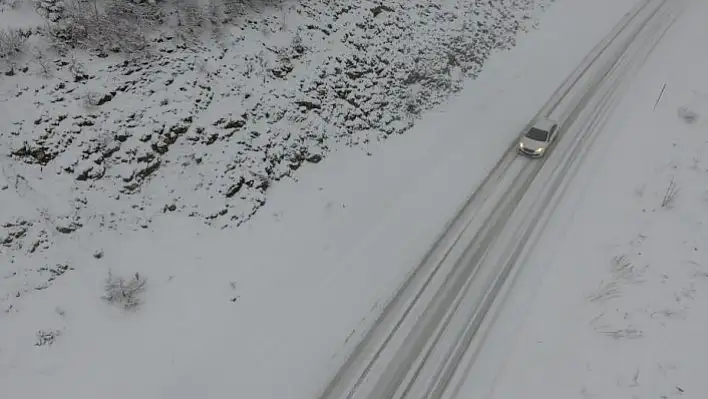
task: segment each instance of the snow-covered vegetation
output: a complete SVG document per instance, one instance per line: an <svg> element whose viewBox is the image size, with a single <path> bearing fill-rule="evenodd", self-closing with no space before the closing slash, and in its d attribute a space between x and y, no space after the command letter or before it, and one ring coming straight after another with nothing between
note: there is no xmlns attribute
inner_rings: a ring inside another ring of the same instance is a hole
<svg viewBox="0 0 708 399"><path fill-rule="evenodd" d="M482 1L462 0L440 4L431 0L375 2L364 1L230 2L199 3L191 0L161 2L45 0L30 4L17 0L2 5L3 21L21 15L28 23L8 23L1 34L2 78L0 82L0 141L3 204L17 198L23 209L3 207L0 213L2 251L35 252L51 244L54 233L71 234L80 229L115 228L119 226L146 226L160 214L181 211L220 227L243 224L265 202L268 188L276 181L292 175L304 162L317 163L338 145L356 145L366 149L366 143L406 132L420 113L440 103L461 87L462 79L477 75L491 51L513 47L517 33L534 25L533 15L546 0Z"/></svg>

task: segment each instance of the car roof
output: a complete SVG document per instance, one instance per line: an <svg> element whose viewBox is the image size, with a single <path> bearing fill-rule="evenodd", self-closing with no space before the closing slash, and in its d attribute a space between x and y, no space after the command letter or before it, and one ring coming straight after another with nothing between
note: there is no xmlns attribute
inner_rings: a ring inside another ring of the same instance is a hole
<svg viewBox="0 0 708 399"><path fill-rule="evenodd" d="M556 122L550 119L546 118L540 118L534 123L533 127L539 129L546 131L549 131L551 128Z"/></svg>

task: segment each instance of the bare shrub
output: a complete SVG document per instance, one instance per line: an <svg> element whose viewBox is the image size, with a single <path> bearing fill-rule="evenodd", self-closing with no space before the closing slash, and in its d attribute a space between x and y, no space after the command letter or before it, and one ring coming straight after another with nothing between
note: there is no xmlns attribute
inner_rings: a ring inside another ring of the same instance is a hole
<svg viewBox="0 0 708 399"><path fill-rule="evenodd" d="M228 15L228 5L220 0L209 0L205 2L198 0L174 0L162 4L163 9L169 8L170 13L173 17L170 22L175 25L174 30L175 35L184 45L191 46L198 46L204 33L210 33L212 39L219 41L225 34L223 26L231 21Z"/></svg>
<svg viewBox="0 0 708 399"><path fill-rule="evenodd" d="M622 329L607 331L601 331L602 334L609 336L615 339L638 339L643 337L644 335L643 331L630 326L626 328Z"/></svg>
<svg viewBox="0 0 708 399"><path fill-rule="evenodd" d="M37 340L34 346L42 346L49 345L53 344L56 339L61 335L61 331L57 330L37 330Z"/></svg>
<svg viewBox="0 0 708 399"><path fill-rule="evenodd" d="M120 276L116 277L109 271L104 287L105 292L102 298L111 304L119 306L126 310L134 310L142 304L141 296L145 289L146 279L141 277L137 272L128 280Z"/></svg>
<svg viewBox="0 0 708 399"><path fill-rule="evenodd" d="M679 191L676 185L674 177L672 178L666 190L661 203L661 207L669 209L673 208L674 202L675 202L675 198Z"/></svg>
<svg viewBox="0 0 708 399"><path fill-rule="evenodd" d="M195 2L189 1L183 1L180 7L176 9L177 17L177 23L180 33L183 33L187 37L195 38L204 26L208 19L208 17L205 11L200 5Z"/></svg>
<svg viewBox="0 0 708 399"><path fill-rule="evenodd" d="M618 255L612 258L612 272L617 278L624 279L632 279L634 266L633 266L632 262L628 259L626 255Z"/></svg>
<svg viewBox="0 0 708 399"><path fill-rule="evenodd" d="M78 60L75 54L71 54L69 58L69 65L68 69L75 79L81 78L87 75L86 69L84 64Z"/></svg>
<svg viewBox="0 0 708 399"><path fill-rule="evenodd" d="M174 35L186 45L197 45L200 36L211 25L214 34L218 36L222 33L220 29L225 19L226 10L221 2L209 2L202 4L196 0L161 1L145 0L67 0L62 11L63 16L49 27L49 32L55 40L55 47L98 49L105 53L112 52L121 52L130 54L148 49L150 45L147 35L174 23Z"/></svg>
<svg viewBox="0 0 708 399"><path fill-rule="evenodd" d="M71 0L66 2L62 20L49 28L49 32L56 40L66 43L71 47L88 48L93 48L105 51L118 52L122 51L130 53L145 49L148 44L145 34L146 29L152 28L158 25L161 20L159 9L152 3L135 3L128 0L113 0L101 5L95 0L91 2L79 0Z"/></svg>
<svg viewBox="0 0 708 399"><path fill-rule="evenodd" d="M39 72L42 77L47 78L52 76L54 70L50 61L42 50L35 48L33 52L34 62L39 66Z"/></svg>
<svg viewBox="0 0 708 399"><path fill-rule="evenodd" d="M622 291L619 282L615 281L611 281L607 282L603 281L595 292L588 296L588 299L592 302L604 301L621 297Z"/></svg>
<svg viewBox="0 0 708 399"><path fill-rule="evenodd" d="M20 29L4 29L0 31L0 59L8 59L21 52L26 41L31 34L32 31Z"/></svg>
<svg viewBox="0 0 708 399"><path fill-rule="evenodd" d="M220 2L210 1L206 7L205 12L206 17L209 21L212 27L212 32L215 37L220 38L223 34L222 25L226 22L224 6Z"/></svg>
<svg viewBox="0 0 708 399"><path fill-rule="evenodd" d="M597 302L606 301L621 297L624 288L630 285L638 285L644 282L642 277L648 266L640 268L636 267L632 261L625 255L614 256L611 262L611 270L612 278L608 281L602 281L599 286L588 298L592 302Z"/></svg>

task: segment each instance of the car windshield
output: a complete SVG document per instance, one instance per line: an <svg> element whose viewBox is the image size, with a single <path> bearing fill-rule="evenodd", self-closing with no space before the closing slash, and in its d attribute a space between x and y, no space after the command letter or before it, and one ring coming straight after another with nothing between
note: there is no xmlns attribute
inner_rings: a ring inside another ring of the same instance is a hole
<svg viewBox="0 0 708 399"><path fill-rule="evenodd" d="M526 134L525 136L533 140L545 142L548 138L548 132L545 131L537 128L531 128Z"/></svg>

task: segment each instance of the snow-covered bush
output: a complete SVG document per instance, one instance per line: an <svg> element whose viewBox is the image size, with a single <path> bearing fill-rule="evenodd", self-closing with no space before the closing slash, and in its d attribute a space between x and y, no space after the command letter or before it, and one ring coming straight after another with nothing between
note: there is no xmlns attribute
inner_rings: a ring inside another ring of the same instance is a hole
<svg viewBox="0 0 708 399"><path fill-rule="evenodd" d="M65 43L72 43L78 50L55 56L35 57L42 71L52 72L54 80L40 81L25 78L38 68L17 68L16 76L4 78L4 90L15 95L12 103L29 111L7 118L1 147L25 174L51 175L33 185L51 181L54 187L97 197L93 200L72 203L79 215L74 224L109 229L145 227L162 214L181 213L219 227L237 226L248 221L265 202L270 187L293 175L305 164L317 164L338 146L362 146L406 132L422 113L444 102L453 93L461 89L465 78L475 78L492 52L512 48L519 32L531 28L537 8L551 0L516 0L512 2L389 0L382 7L366 0L302 0L265 7L266 0L164 0L153 4L131 0L66 0L65 17L49 27L65 26ZM127 45L112 15L124 15L123 26L133 26L148 50L129 57L107 57L112 46ZM153 16L114 14L119 10L155 10ZM25 236L37 235L43 227L37 222ZM97 43L102 44L103 52L84 51Z"/></svg>
<svg viewBox="0 0 708 399"><path fill-rule="evenodd" d="M49 29L49 34L60 43L73 48L86 48L97 49L107 52L135 52L147 47L146 31L157 25L160 21L160 14L158 9L151 4L137 4L127 0L111 0L100 4L96 1L90 2L83 0L70 0L62 3L61 8L55 8L53 12L45 14L50 22Z"/></svg>
<svg viewBox="0 0 708 399"><path fill-rule="evenodd" d="M52 345L57 338L61 335L61 330L37 330L37 340L34 346L39 346Z"/></svg>
<svg viewBox="0 0 708 399"><path fill-rule="evenodd" d="M196 44L197 37L209 27L216 27L222 24L228 9L217 0L202 3L198 0L159 1L151 0L41 0L36 6L39 13L47 19L51 36L57 39L57 44L65 45L74 48L100 49L104 52L119 52L130 53L148 48L150 42L147 37L158 30L171 30L179 40Z"/></svg>
<svg viewBox="0 0 708 399"><path fill-rule="evenodd" d="M0 32L0 59L7 59L22 51L25 42L31 34L32 31L20 29L2 29Z"/></svg>
<svg viewBox="0 0 708 399"><path fill-rule="evenodd" d="M104 287L105 291L103 299L110 303L121 307L127 310L132 310L138 307L142 302L141 296L145 288L146 280L136 273L128 280L120 276L116 277L109 271Z"/></svg>
<svg viewBox="0 0 708 399"><path fill-rule="evenodd" d="M65 2L61 0L38 0L35 4L35 8L39 14L51 22L56 22L60 20L62 16L65 9Z"/></svg>

